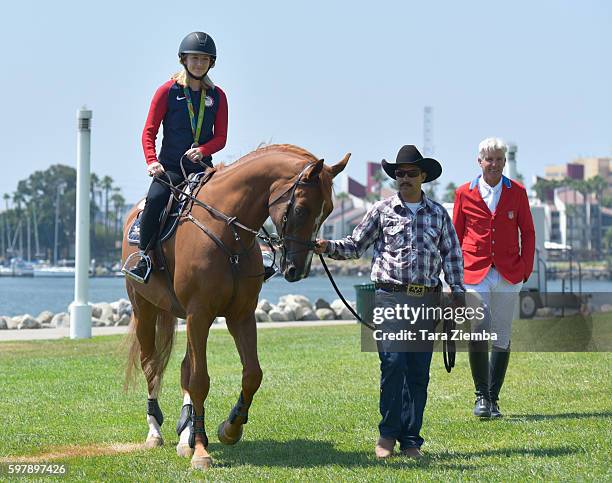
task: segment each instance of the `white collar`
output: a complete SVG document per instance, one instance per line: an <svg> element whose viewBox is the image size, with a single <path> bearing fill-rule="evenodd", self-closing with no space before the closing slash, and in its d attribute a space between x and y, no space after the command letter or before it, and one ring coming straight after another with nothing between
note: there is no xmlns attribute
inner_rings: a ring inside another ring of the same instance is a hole
<svg viewBox="0 0 612 483"><path fill-rule="evenodd" d="M484 191L492 191L493 193L497 193L501 190L502 186L502 179L493 187L492 187L483 179L485 178L481 176L478 180L479 188L480 188Z"/></svg>

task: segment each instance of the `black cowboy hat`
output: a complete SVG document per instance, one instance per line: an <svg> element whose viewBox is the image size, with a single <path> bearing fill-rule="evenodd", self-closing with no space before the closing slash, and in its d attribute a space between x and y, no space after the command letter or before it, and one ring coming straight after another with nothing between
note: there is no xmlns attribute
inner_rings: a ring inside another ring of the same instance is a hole
<svg viewBox="0 0 612 483"><path fill-rule="evenodd" d="M395 172L400 165L413 166L417 166L428 175L423 182L425 183L430 182L438 178L442 172L442 168L440 164L437 160L430 158L424 158L414 145L404 145L397 154L396 163L390 163L383 159L381 164L383 169L391 178L396 179Z"/></svg>

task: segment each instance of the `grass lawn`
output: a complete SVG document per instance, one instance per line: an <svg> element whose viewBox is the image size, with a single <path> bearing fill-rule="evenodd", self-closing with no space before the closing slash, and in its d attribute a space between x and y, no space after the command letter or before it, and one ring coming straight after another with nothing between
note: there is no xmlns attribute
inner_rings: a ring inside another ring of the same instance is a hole
<svg viewBox="0 0 612 483"><path fill-rule="evenodd" d="M216 439L216 426L223 420L240 393L241 366L231 337L224 331L213 331L208 344L211 390L206 406L207 428L214 467L205 473L190 470L189 461L176 456L174 427L180 411L179 366L186 340L181 332L168 369L160 402L166 421L163 427L166 444L163 448L104 455L104 449L118 444L143 443L146 436L146 393L143 380L136 390L122 392L124 354L121 349L122 337L100 337L87 341L0 342L0 463L22 456L65 453L54 461L69 464L69 478L86 481L181 481L203 479L234 481L261 479L290 480L445 480L472 479L495 480L611 480L612 401L611 358L610 353L513 353L500 406L507 417L501 420L477 421L471 415L473 392L466 354L457 354L457 366L449 376L443 369L441 353L435 353L423 431L427 458L417 462L398 457L379 463L372 453L377 436L379 371L377 354L360 352L360 332L356 326L259 330L259 350L265 379L252 407L243 441L233 447L222 446Z"/></svg>

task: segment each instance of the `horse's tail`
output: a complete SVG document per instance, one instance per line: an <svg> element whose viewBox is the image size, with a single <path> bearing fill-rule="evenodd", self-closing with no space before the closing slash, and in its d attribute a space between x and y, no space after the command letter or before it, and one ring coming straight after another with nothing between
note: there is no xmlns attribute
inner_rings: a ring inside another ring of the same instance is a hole
<svg viewBox="0 0 612 483"><path fill-rule="evenodd" d="M126 367L124 388L127 390L130 385L135 382L138 370L141 366L147 380L154 380L154 388L159 388L163 374L168 364L172 351L175 335L177 320L171 313L159 309L154 324L147 320L138 320L133 313L130 325L131 329L128 341L129 348L128 357L128 362ZM144 328L144 330L155 331L155 348L153 358L147 361L141 361L141 348L137 335L137 331L142 331L144 327L139 327L139 324L150 324Z"/></svg>

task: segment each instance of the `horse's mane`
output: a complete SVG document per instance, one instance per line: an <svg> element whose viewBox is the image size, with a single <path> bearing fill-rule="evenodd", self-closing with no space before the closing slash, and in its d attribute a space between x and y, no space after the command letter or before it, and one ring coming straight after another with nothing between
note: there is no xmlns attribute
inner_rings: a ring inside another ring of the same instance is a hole
<svg viewBox="0 0 612 483"><path fill-rule="evenodd" d="M253 160L265 154L278 152L288 154L308 162L315 162L319 159L307 150L298 146L290 144L273 144L271 145L262 145L253 151L243 156L229 165L222 163L217 164L213 169L217 172L222 172L228 169L239 166L245 163ZM320 175L321 185L324 190L331 190L332 184L332 179L329 173L324 169Z"/></svg>

